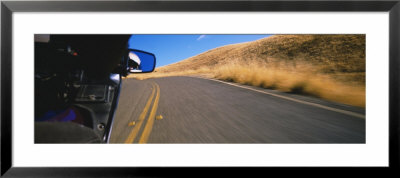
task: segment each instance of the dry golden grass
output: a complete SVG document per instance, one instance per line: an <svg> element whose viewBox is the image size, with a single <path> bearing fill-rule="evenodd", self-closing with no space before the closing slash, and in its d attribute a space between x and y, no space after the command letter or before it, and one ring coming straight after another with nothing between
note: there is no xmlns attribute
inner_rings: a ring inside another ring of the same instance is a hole
<svg viewBox="0 0 400 178"><path fill-rule="evenodd" d="M214 78L249 85L261 87L263 88L274 89L285 92L309 95L337 102L361 107L365 107L365 87L358 85L352 85L348 83L344 83L334 79L328 75L324 74L318 74L308 70L309 67L292 69L288 68L274 68L256 64L242 64L232 63L232 64L221 66L214 69Z"/></svg>
<svg viewBox="0 0 400 178"><path fill-rule="evenodd" d="M365 35L278 35L252 42L230 45L217 48L203 53L174 64L158 68L153 73L136 75L131 75L128 77L133 77L141 80L149 78L190 75L206 75L213 78L282 91L309 95L337 102L361 107L365 107Z"/></svg>

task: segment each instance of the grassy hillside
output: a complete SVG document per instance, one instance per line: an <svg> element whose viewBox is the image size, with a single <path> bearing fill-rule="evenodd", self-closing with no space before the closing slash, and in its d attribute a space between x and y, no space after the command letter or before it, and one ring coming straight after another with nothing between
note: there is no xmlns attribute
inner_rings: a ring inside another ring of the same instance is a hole
<svg viewBox="0 0 400 178"><path fill-rule="evenodd" d="M139 79L151 77L158 77L179 75L200 74L206 74L211 77L240 83L250 85L280 90L286 92L291 92L310 95L334 101L357 106L365 107L365 35L275 35L270 37L251 42L229 45L216 48L184 60L177 63L162 67L156 69L156 72L144 75L138 75Z"/></svg>

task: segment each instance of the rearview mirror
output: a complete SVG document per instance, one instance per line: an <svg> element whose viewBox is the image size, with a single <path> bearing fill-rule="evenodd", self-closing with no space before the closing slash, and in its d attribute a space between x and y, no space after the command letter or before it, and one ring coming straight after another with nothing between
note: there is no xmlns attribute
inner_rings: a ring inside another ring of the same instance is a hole
<svg viewBox="0 0 400 178"><path fill-rule="evenodd" d="M154 71L155 66L156 62L156 59L154 54L147 52L134 49L129 49L127 57L128 58L128 62L127 69L128 73L146 73Z"/></svg>

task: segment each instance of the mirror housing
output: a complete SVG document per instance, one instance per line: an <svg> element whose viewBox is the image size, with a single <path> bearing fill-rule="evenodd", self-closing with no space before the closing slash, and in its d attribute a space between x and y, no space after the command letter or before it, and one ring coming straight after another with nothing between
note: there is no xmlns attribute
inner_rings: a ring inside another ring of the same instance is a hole
<svg viewBox="0 0 400 178"><path fill-rule="evenodd" d="M128 49L128 53L125 58L126 58L126 68L127 74L138 73L146 73L153 72L155 68L156 62L156 58L154 54L147 52L139 50L133 49Z"/></svg>

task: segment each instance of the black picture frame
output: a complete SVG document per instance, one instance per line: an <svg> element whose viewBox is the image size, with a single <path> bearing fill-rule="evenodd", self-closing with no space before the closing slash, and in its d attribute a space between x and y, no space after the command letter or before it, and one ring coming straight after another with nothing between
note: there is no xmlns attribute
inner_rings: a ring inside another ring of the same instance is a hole
<svg viewBox="0 0 400 178"><path fill-rule="evenodd" d="M399 112L400 90L399 86L400 62L400 51L399 47L400 39L400 1L329 1L305 1L300 1L1 1L1 175L8 177L93 177L114 177L147 176L184 175L179 168L154 167L150 168L138 167L133 168L124 167L56 168L21 168L12 166L12 75L12 22L13 12L116 12L139 11L157 11L164 12L173 11L177 12L196 11L207 12L220 11L233 12L237 11L260 12L268 11L275 12L313 12L317 11L336 12L389 12L389 99L389 167L349 168L342 168L352 175L357 175L360 171L364 173L377 172L385 172L396 173L399 166ZM229 167L219 168L205 167L199 168L187 167L183 170L187 176L196 175L208 175L214 171L218 173L243 173L247 175L251 173L261 175L278 173L282 175L296 171L301 173L315 171L308 168L287 168L292 170L288 171L281 168L267 168L263 167L257 168ZM317 168L327 172L322 174L341 175L336 169L340 167L335 168ZM266 169L273 172L266 173Z"/></svg>

